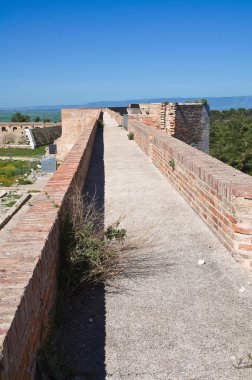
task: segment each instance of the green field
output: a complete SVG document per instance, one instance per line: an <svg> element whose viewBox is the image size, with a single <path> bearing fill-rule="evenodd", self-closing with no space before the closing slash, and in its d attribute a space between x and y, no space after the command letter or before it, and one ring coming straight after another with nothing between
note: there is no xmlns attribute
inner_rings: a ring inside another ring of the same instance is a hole
<svg viewBox="0 0 252 380"><path fill-rule="evenodd" d="M0 157L34 157L34 158L43 156L44 154L45 156L45 151L47 146L42 146L34 149L24 148L0 148Z"/></svg>
<svg viewBox="0 0 252 380"><path fill-rule="evenodd" d="M0 160L0 186L10 186L16 183L22 185L29 184L32 182L26 178L30 173L31 173L32 169L37 169L37 164L38 166L39 161L28 161L14 160L16 161L10 160Z"/></svg>

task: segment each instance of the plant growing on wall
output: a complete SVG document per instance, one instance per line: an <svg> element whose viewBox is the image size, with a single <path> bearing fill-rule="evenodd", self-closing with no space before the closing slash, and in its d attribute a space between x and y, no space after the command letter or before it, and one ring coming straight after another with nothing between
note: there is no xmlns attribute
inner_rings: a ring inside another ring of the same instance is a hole
<svg viewBox="0 0 252 380"><path fill-rule="evenodd" d="M172 158L169 162L169 164L173 171L174 171L175 167L175 160L173 159Z"/></svg>
<svg viewBox="0 0 252 380"><path fill-rule="evenodd" d="M129 140L134 140L134 132L129 132L128 135L127 135Z"/></svg>

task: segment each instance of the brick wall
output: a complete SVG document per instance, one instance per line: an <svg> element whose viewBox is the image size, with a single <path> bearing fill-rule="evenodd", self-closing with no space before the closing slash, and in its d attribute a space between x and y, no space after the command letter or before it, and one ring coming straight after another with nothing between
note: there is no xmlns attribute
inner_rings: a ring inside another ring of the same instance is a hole
<svg viewBox="0 0 252 380"><path fill-rule="evenodd" d="M210 123L208 106L196 103L192 104L188 104L184 104L172 105L167 105L168 109L166 112L167 119L167 124L171 127L170 134L178 139L203 151L208 154L209 148L209 135ZM171 119L171 115L174 112L175 123L171 120L168 122L169 118ZM173 122L175 127L172 127Z"/></svg>
<svg viewBox="0 0 252 380"><path fill-rule="evenodd" d="M95 121L101 113L101 109L99 108L96 109L92 108L81 108L77 109L61 109L62 130L62 134L60 138L55 142L57 145L57 158L62 161L66 155L72 148L78 138L85 129L92 127Z"/></svg>
<svg viewBox="0 0 252 380"><path fill-rule="evenodd" d="M139 106L141 110L143 115L150 115L153 119L153 126L156 128L162 128L162 111L163 105L160 103L147 103L145 104L139 104Z"/></svg>
<svg viewBox="0 0 252 380"><path fill-rule="evenodd" d="M124 109L126 114L127 110L126 108L114 107L116 108L103 108L102 111L107 113L119 124L117 125L122 125L123 123L123 111Z"/></svg>
<svg viewBox="0 0 252 380"><path fill-rule="evenodd" d="M208 106L198 103L178 103L180 104L172 103L165 104L157 103L153 103L149 104L139 104L140 114L129 115L129 123L139 124L143 123L158 129L165 130L167 134L173 136L182 141L197 148L198 149L208 153L209 149L209 133L210 125L209 110Z"/></svg>
<svg viewBox="0 0 252 380"><path fill-rule="evenodd" d="M36 358L39 348L44 336L49 314L54 305L57 292L56 275L59 250L59 214L64 209L64 205L75 186L82 188L85 182L97 126L95 122L83 130L73 148L68 154L60 167L51 178L44 189L43 193L39 194L33 205L25 215L23 219L13 231L11 240L1 245L0 252L0 380L34 380Z"/></svg>
<svg viewBox="0 0 252 380"><path fill-rule="evenodd" d="M146 154L150 156L153 162L158 168L167 178L211 229L224 245L235 257L239 261L246 267L252 267L252 178L208 155L163 132L147 126L133 123L130 128L134 133L135 141ZM170 164L170 160L174 160L175 166L174 171Z"/></svg>

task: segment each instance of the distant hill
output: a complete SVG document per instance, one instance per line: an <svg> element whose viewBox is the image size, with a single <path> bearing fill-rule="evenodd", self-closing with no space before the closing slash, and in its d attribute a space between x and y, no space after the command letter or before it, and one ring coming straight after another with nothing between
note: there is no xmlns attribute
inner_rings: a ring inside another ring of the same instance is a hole
<svg viewBox="0 0 252 380"><path fill-rule="evenodd" d="M31 120L38 116L42 119L49 119L53 122L54 121L60 121L60 108L74 108L87 107L91 108L100 107L110 107L115 106L122 107L132 103L157 103L165 101L176 102L192 101L196 99L200 100L202 98L176 98L168 97L166 98L159 98L137 99L131 99L120 101L100 101L92 102L80 105L66 105L44 106L11 107L0 107L0 122L6 122L10 121L10 118L13 113L18 112L28 114L31 118ZM237 97L204 97L207 99L211 110L227 110L231 108L237 109L239 108L252 109L252 96L241 96Z"/></svg>
<svg viewBox="0 0 252 380"><path fill-rule="evenodd" d="M208 101L209 105L212 110L226 110L232 108L238 109L239 108L245 108L247 109L252 108L252 96L240 96L238 97L205 97ZM167 100L171 102L183 102L187 100L192 101L196 99L202 99L200 98L176 98L169 97L165 98L140 99L133 99L121 101L107 101L93 102L85 104L85 107L95 108L96 107L104 107L119 106L117 107L126 106L132 103L157 103L162 102Z"/></svg>

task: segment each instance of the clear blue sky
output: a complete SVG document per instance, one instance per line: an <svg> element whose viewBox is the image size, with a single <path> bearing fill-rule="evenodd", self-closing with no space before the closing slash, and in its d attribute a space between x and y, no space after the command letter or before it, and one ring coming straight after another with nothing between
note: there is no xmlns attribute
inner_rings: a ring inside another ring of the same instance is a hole
<svg viewBox="0 0 252 380"><path fill-rule="evenodd" d="M83 104L89 101L163 97L178 97L252 95L252 0L214 0L208 1L186 0L114 0L0 0L0 107L9 106L75 104Z"/></svg>

